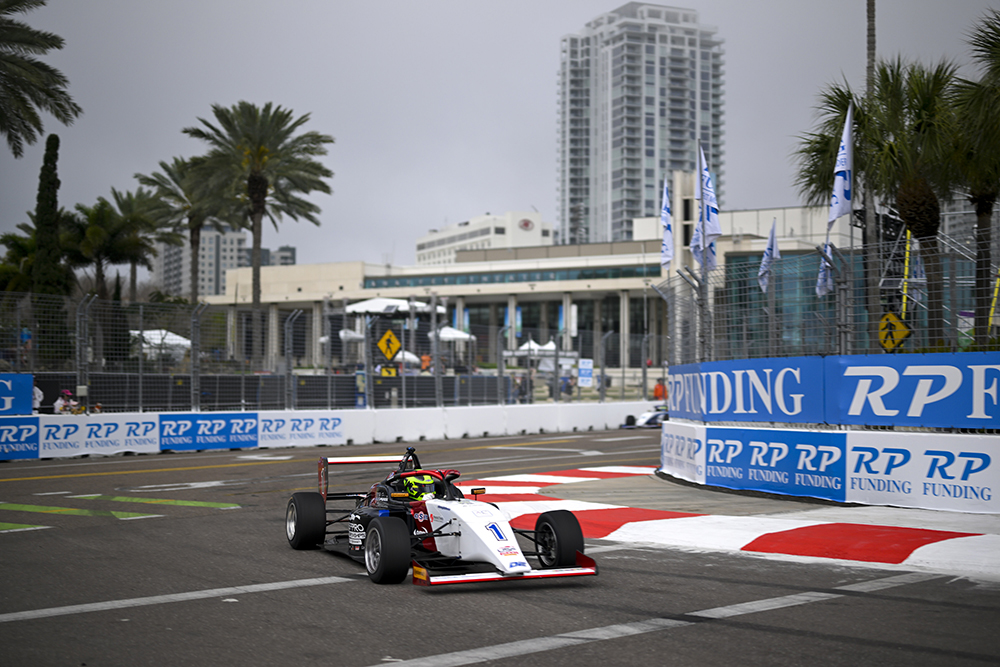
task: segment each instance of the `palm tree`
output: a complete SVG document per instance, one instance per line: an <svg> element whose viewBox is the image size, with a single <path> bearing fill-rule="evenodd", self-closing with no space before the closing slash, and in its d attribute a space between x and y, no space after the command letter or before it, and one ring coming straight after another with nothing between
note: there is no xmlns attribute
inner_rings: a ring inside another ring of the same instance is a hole
<svg viewBox="0 0 1000 667"><path fill-rule="evenodd" d="M980 24L970 36L973 60L981 67L982 77L979 81L959 80L956 85L955 102L959 128L957 158L962 180L968 191L968 198L976 209L976 223L975 319L974 330L975 344L985 346L989 341L992 288L992 216L997 197L1000 192L1000 115L997 111L1000 107L1000 11L989 9Z"/></svg>
<svg viewBox="0 0 1000 667"><path fill-rule="evenodd" d="M100 198L94 206L76 205L77 215L67 224L63 239L64 247L72 248L74 255L70 257L80 266L94 266L94 288L99 298L106 300L109 296L105 275L106 268L111 265L126 264L135 261L147 267L149 263L148 257L152 247L148 240L138 240L133 237L131 229L115 211L107 200Z"/></svg>
<svg viewBox="0 0 1000 667"><path fill-rule="evenodd" d="M0 291L15 292L38 292L34 267L37 262L37 232L34 215L28 212L31 223L22 223L16 226L22 233L9 232L0 235L0 244L8 250L0 262ZM68 251L64 248L60 247L51 273L55 276L59 294L69 294L75 282L73 267L67 261ZM61 224L74 216L64 210L59 210L56 215Z"/></svg>
<svg viewBox="0 0 1000 667"><path fill-rule="evenodd" d="M153 188L155 199L148 213L159 225L172 227L176 231L185 230L189 235L190 258L190 303L197 303L199 296L199 260L201 232L205 225L209 223L219 226L218 216L222 215L224 200L209 188L205 187L203 175L198 172L199 165L203 162L203 158L185 159L176 156L170 164L161 160L159 164L161 171L149 175L135 174L135 178L143 185Z"/></svg>
<svg viewBox="0 0 1000 667"><path fill-rule="evenodd" d="M142 255L135 253L130 262L129 291L129 303L135 303L137 287L137 268L140 264L150 269L149 256L156 254L154 243L163 243L180 246L183 242L181 236L173 229L159 223L151 212L158 201L149 190L139 187L134 193L130 191L120 192L112 187L112 196L117 214L128 229L128 233L135 248L144 251Z"/></svg>
<svg viewBox="0 0 1000 667"><path fill-rule="evenodd" d="M813 205L828 201L833 181L833 166L848 101L856 104L854 165L856 178L882 200L894 203L900 218L920 244L928 282L928 338L932 346L941 345L943 336L943 283L936 237L940 224L939 196L948 196L954 183L953 142L955 127L950 88L954 80L955 67L946 61L929 68L919 64L906 64L898 59L878 63L876 69L874 87L867 99L861 100L845 85L832 86L821 94L820 126L817 132L804 135L796 152L798 167L796 182L801 194Z"/></svg>
<svg viewBox="0 0 1000 667"><path fill-rule="evenodd" d="M17 14L22 14L46 5L46 0L0 0L0 133L4 134L11 151L16 158L22 157L25 144L33 144L44 130L39 111L46 111L67 126L83 111L65 90L69 82L63 74L35 57L63 48L64 40L55 34L33 29L12 17Z"/></svg>
<svg viewBox="0 0 1000 667"><path fill-rule="evenodd" d="M258 368L262 351L260 266L262 221L266 214L277 230L277 223L284 214L297 221L301 217L319 226L319 207L301 197L315 191L330 193L330 187L323 179L332 177L332 172L314 158L327 154L326 144L334 142L332 137L314 132L295 133L309 120L309 113L295 119L291 110L267 103L262 109L244 100L229 108L214 104L212 109L217 126L199 117L202 127L186 127L183 132L208 143L211 148L203 164L216 191L230 193L235 209L249 220L252 233L253 365Z"/></svg>

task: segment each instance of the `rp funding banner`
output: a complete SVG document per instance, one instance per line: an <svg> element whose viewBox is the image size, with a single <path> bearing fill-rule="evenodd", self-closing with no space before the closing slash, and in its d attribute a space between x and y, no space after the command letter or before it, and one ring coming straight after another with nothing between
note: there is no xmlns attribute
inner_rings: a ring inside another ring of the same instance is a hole
<svg viewBox="0 0 1000 667"><path fill-rule="evenodd" d="M674 366L669 369L669 400L671 416L704 421L824 423L823 359L819 357L793 357L704 363Z"/></svg>

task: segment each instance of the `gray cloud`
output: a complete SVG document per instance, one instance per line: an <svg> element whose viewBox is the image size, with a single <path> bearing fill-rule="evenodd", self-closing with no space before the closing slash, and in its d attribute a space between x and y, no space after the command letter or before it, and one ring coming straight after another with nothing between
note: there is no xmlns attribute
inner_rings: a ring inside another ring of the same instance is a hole
<svg viewBox="0 0 1000 667"><path fill-rule="evenodd" d="M318 195L323 226L285 221L279 234L266 230L264 245L296 245L300 263L349 260L413 262L415 239L429 229L484 213L537 208L546 220L555 222L556 77L560 37L621 3L591 0L510 0L490 4L462 1L351 3L345 1L297 0L278 4L261 0L176 0L170 3L127 0L55 1L26 17L34 27L53 31L66 39L66 48L46 59L70 78L70 91L85 113L68 129L46 118L46 130L62 137L60 205L90 204L113 188L134 189L133 173L154 171L159 161L202 153L204 147L179 131L210 115L211 103L272 102L312 116L307 127L336 137L325 162L335 173L332 196ZM797 135L810 129L817 92L824 84L846 78L853 86L863 86L865 59L865 1L832 3L788 0L683 2L699 11L702 22L717 26L725 41L725 209L798 205L789 157ZM966 63L965 35L990 1L879 0L878 5L879 55L901 55L929 62L945 57ZM0 231L10 231L33 208L44 141L17 160L0 150Z"/></svg>

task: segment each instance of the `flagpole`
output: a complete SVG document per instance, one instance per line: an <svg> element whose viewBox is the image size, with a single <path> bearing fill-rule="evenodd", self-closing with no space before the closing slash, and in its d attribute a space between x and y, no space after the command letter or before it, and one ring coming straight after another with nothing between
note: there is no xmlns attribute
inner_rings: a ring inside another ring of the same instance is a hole
<svg viewBox="0 0 1000 667"><path fill-rule="evenodd" d="M702 258L701 264L699 297L701 305L701 325L699 329L699 335L701 346L701 362L711 361L708 357L708 333L707 329L708 317L708 308L707 297L708 293L707 282L708 271L706 266L708 249L706 242L706 229L705 198L703 176L703 167L708 166L702 164L702 146L700 138L697 138L697 155L696 159L697 165L698 193L700 197L700 215Z"/></svg>

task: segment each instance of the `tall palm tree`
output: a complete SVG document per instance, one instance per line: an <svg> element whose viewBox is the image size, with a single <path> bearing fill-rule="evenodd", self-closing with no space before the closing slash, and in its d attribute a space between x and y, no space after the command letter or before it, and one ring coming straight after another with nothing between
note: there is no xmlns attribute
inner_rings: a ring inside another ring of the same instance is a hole
<svg viewBox="0 0 1000 667"><path fill-rule="evenodd" d="M132 245L145 251L143 255L135 254L130 261L129 292L129 303L135 303L137 288L137 269L140 264L149 268L149 257L156 254L155 243L163 243L180 246L183 242L181 235L171 228L159 223L157 219L151 212L158 201L149 190L139 186L134 193L130 191L120 192L112 187L112 197L117 214L128 229Z"/></svg>
<svg viewBox="0 0 1000 667"><path fill-rule="evenodd" d="M1000 193L1000 115L997 111L1000 107L1000 10L989 10L970 36L973 60L980 66L981 79L977 81L962 79L956 83L955 103L958 120L958 140L957 161L968 196L976 211L976 234L975 311L974 335L976 344L982 346L988 343L991 323L989 318L992 298L992 217L997 198Z"/></svg>
<svg viewBox="0 0 1000 667"><path fill-rule="evenodd" d="M261 254L262 220L266 214L277 230L277 223L284 214L297 221L301 217L319 226L319 207L301 197L315 191L330 193L330 188L324 179L333 176L332 172L314 158L327 154L326 144L333 143L333 137L312 131L296 134L310 118L309 113L294 119L292 110L266 103L262 109L244 100L230 108L214 104L212 109L216 125L199 117L202 126L184 128L183 133L209 143L210 149L203 164L216 191L230 193L236 209L249 220L252 233L253 365L259 367L262 351L260 266Z"/></svg>
<svg viewBox="0 0 1000 667"><path fill-rule="evenodd" d="M907 64L898 59L880 62L876 68L874 87L869 97L861 101L846 85L832 86L821 94L820 125L817 132L804 135L796 152L798 167L796 182L801 194L813 205L828 201L833 181L833 167L848 102L855 103L854 157L855 176L878 197L894 204L902 221L919 241L928 281L928 340L935 346L943 343L943 282L937 243L940 215L939 196L948 196L955 179L953 156L955 121L950 95L956 68L946 61L930 68L917 63Z"/></svg>
<svg viewBox="0 0 1000 667"><path fill-rule="evenodd" d="M55 34L33 29L13 16L23 14L45 5L47 0L0 0L0 133L5 135L8 146L15 157L22 157L25 144L33 144L44 130L39 111L46 111L67 126L83 111L65 91L68 81L62 73L36 58L63 47L65 41Z"/></svg>
<svg viewBox="0 0 1000 667"><path fill-rule="evenodd" d="M138 173L134 176L141 184L153 189L155 200L151 205L148 213L159 225L172 227L177 232L183 230L188 233L190 252L190 303L197 303L199 296L199 260L201 232L205 225L210 223L218 226L224 202L212 189L206 187L202 175L198 173L198 167L204 160L200 158L186 159L176 156L170 164L164 161L159 162L160 171L147 176Z"/></svg>

